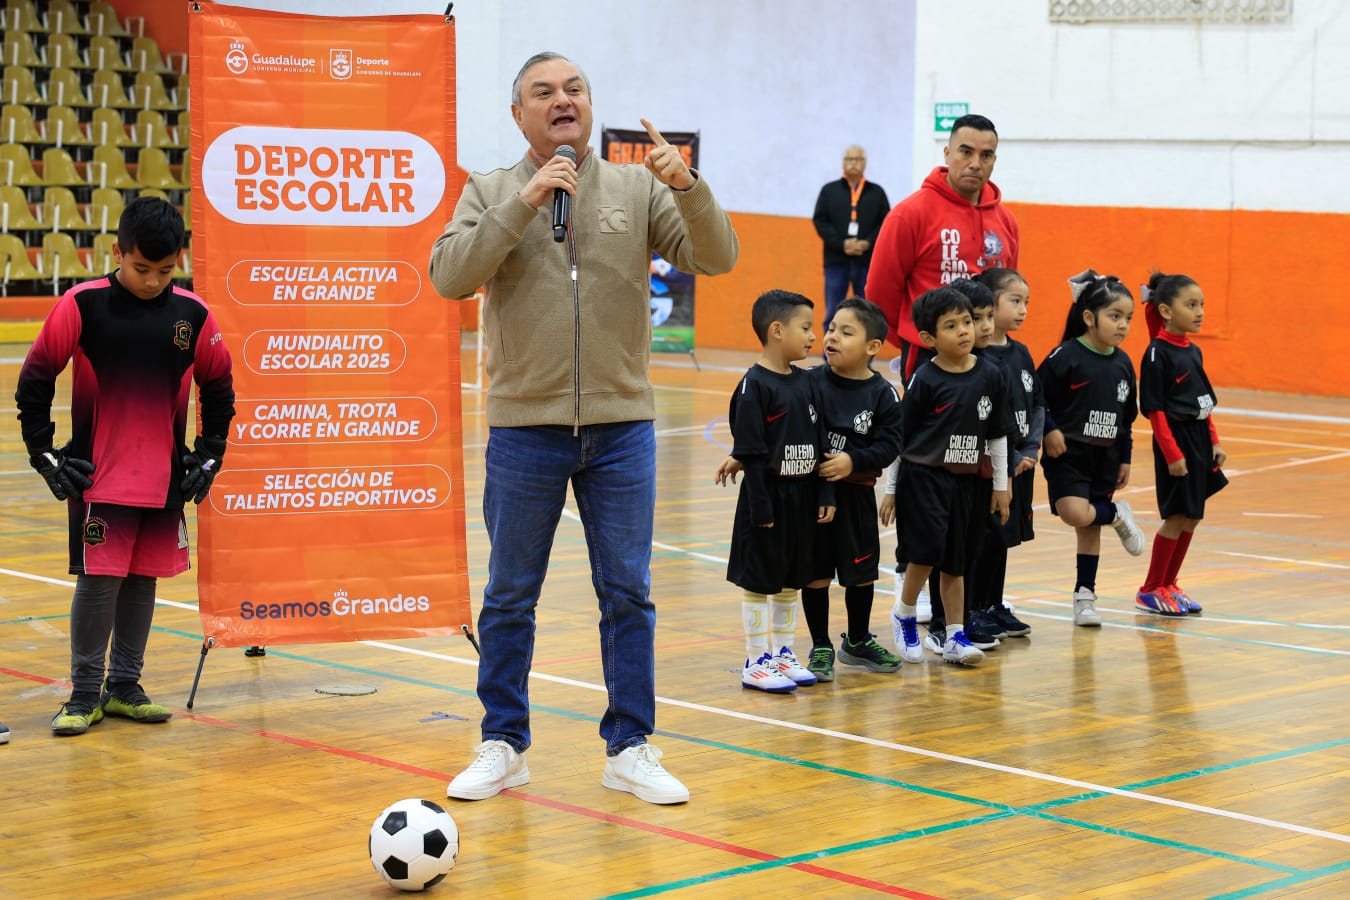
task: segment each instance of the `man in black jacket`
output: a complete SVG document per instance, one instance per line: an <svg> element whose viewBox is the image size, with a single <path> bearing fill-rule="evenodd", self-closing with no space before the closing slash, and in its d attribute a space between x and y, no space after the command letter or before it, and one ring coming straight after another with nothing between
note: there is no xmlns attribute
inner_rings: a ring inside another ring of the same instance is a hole
<svg viewBox="0 0 1350 900"><path fill-rule="evenodd" d="M842 177L823 186L818 197L813 218L816 229L823 243L826 308L824 322L826 328L842 300L849 296L865 297L866 284L873 243L890 208L886 193L880 185L865 179L866 154L862 147L854 145L844 151Z"/></svg>

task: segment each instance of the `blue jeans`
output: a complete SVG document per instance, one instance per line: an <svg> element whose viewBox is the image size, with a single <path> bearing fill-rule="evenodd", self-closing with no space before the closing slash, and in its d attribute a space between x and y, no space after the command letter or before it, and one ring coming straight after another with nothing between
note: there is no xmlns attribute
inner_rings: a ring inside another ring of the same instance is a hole
<svg viewBox="0 0 1350 900"><path fill-rule="evenodd" d="M825 284L825 299L826 307L824 325L828 326L841 302L849 296L865 297L866 286L869 264L860 260L854 260L844 264L824 266ZM848 292L851 283L852 293Z"/></svg>
<svg viewBox="0 0 1350 900"><path fill-rule="evenodd" d="M654 610L649 594L655 491L655 441L653 421L642 421L583 426L576 437L569 426L493 427L489 432L483 500L484 520L491 543L489 578L477 622L481 655L477 691L485 710L482 726L483 740L503 740L520 753L530 746L528 679L534 647L535 613L569 482L582 520L600 612L601 654L609 704L598 729L611 756L645 741L655 728Z"/></svg>

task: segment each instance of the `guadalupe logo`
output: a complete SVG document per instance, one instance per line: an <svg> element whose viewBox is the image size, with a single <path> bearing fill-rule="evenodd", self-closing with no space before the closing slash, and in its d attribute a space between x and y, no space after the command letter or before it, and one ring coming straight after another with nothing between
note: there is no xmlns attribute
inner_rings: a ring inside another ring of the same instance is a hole
<svg viewBox="0 0 1350 900"><path fill-rule="evenodd" d="M228 71L237 76L243 74L247 71L249 63L242 41L232 41L225 58L225 63Z"/></svg>
<svg viewBox="0 0 1350 900"><path fill-rule="evenodd" d="M180 321L174 324L174 331L173 342L179 349L185 351L190 349L192 333L192 328L191 324L185 321Z"/></svg>
<svg viewBox="0 0 1350 900"><path fill-rule="evenodd" d="M343 48L331 48L329 69L331 77L337 80L347 80L351 78L353 73L352 56L352 50Z"/></svg>
<svg viewBox="0 0 1350 900"><path fill-rule="evenodd" d="M96 546L106 543L107 523L100 519L95 517L88 518L84 525L83 542L89 546Z"/></svg>

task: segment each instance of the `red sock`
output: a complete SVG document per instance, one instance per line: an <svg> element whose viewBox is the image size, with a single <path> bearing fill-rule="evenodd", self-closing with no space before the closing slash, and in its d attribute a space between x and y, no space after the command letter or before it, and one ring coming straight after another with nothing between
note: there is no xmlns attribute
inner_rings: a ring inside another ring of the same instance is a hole
<svg viewBox="0 0 1350 900"><path fill-rule="evenodd" d="M1166 574L1170 569L1170 564L1175 554L1178 544L1178 539L1168 538L1158 533L1154 538L1152 547L1150 564L1144 585L1140 588L1140 592L1149 592L1167 583L1164 579Z"/></svg>
<svg viewBox="0 0 1350 900"><path fill-rule="evenodd" d="M1175 542L1175 549L1167 566L1165 580L1161 583L1167 585L1175 585L1182 565L1193 536L1193 531L1182 531Z"/></svg>

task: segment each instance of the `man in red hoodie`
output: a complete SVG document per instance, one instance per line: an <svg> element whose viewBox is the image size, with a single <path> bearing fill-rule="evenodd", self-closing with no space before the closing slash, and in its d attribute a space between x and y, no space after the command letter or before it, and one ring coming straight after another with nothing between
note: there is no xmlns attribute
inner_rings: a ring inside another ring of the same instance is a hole
<svg viewBox="0 0 1350 900"><path fill-rule="evenodd" d="M911 316L912 302L924 292L995 267L1017 268L1019 239L1016 218L1001 204L1001 191L989 180L995 164L998 139L994 123L980 115L966 115L956 120L944 152L945 165L934 168L920 188L889 211L875 243L868 281L868 299L881 306L888 323L888 339L901 349L902 370L906 383L915 369L922 346Z"/></svg>

